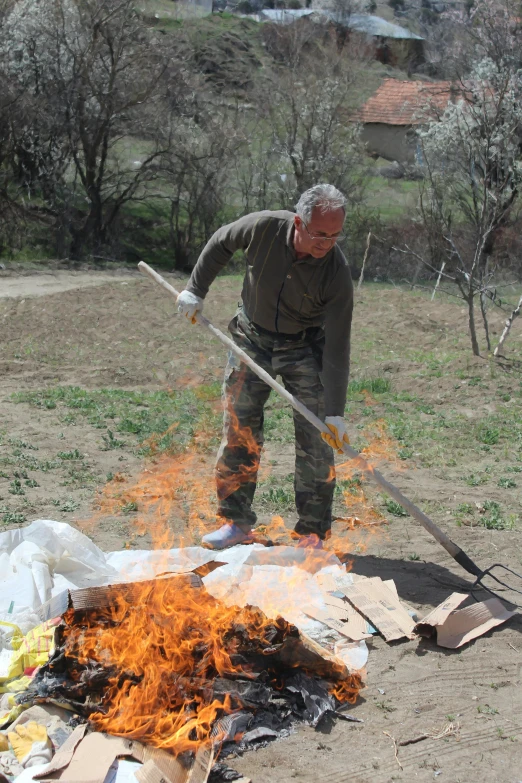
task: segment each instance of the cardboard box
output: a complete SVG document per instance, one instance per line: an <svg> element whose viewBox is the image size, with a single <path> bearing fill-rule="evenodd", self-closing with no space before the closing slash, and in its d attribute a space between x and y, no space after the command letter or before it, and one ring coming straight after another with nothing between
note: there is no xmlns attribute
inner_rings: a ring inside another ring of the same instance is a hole
<svg viewBox="0 0 522 783"><path fill-rule="evenodd" d="M182 587L187 586L198 588L204 586L200 576L192 572L184 574L170 574L150 580L94 587L83 588L71 591L67 590L52 598L40 607L37 613L42 621L61 616L70 608L79 610L84 609L94 609L114 605L115 599L119 596L132 603L133 599L146 600L146 590L152 591L155 585L161 580L174 580Z"/></svg>

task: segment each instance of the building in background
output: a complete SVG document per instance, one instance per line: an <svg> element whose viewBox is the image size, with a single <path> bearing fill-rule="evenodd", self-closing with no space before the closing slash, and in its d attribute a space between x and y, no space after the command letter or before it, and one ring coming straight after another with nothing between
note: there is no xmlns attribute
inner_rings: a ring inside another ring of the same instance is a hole
<svg viewBox="0 0 522 783"><path fill-rule="evenodd" d="M420 81L408 81L386 78L377 90L352 118L363 124L362 139L369 153L391 161L397 161L402 164L422 163L422 156L415 129L428 120L441 115L449 103L461 97L461 92L449 81L428 82Z"/></svg>
<svg viewBox="0 0 522 783"><path fill-rule="evenodd" d="M345 14L326 8L288 9L272 9L262 8L255 16L256 20L285 25L300 23L313 23L325 25L337 32L338 37L345 33L344 37L349 39L364 53L388 65L400 67L411 72L424 62L424 38L401 26L374 15L359 13Z"/></svg>

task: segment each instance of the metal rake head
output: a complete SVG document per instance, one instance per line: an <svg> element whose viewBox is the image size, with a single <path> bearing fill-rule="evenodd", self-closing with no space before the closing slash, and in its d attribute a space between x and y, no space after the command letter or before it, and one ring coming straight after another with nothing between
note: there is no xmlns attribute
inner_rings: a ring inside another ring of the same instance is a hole
<svg viewBox="0 0 522 783"><path fill-rule="evenodd" d="M503 602L510 605L511 607L522 608L522 575L507 566L500 564L493 564L479 575L473 585L471 592L475 599L475 590L482 589L486 591Z"/></svg>

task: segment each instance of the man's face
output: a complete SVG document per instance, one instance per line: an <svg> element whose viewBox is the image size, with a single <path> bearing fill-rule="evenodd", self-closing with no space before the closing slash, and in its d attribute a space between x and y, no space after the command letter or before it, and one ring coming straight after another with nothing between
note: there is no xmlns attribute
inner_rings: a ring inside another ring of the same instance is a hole
<svg viewBox="0 0 522 783"><path fill-rule="evenodd" d="M306 224L297 214L294 219L295 230L294 237L294 246L297 253L311 256L318 259L324 257L333 246L341 233L345 218L345 212L343 208L323 213L317 208L313 208L310 220Z"/></svg>

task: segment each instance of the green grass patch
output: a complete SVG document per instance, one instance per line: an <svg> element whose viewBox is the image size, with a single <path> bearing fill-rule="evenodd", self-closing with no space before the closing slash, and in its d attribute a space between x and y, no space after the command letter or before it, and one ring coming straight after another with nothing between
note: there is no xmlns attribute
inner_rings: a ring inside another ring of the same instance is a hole
<svg viewBox="0 0 522 783"><path fill-rule="evenodd" d="M210 450L216 447L220 423L220 415L210 403L220 396L220 386L217 384L179 391L130 391L118 389L87 390L73 386L62 386L44 390L16 393L12 398L15 403L26 403L39 409L60 408L73 410L94 427L107 430L102 436L105 450L121 448L127 443L117 438L115 433L124 433L132 439L134 447L145 455L161 451L178 453L186 447L195 435L203 430L209 433L207 445ZM78 449L58 453L59 460L82 460L83 456Z"/></svg>
<svg viewBox="0 0 522 783"><path fill-rule="evenodd" d="M294 430L292 410L288 407L275 407L266 411L264 431L267 438L272 441L286 443L294 442Z"/></svg>
<svg viewBox="0 0 522 783"><path fill-rule="evenodd" d="M517 484L515 480L510 477L501 477L498 481L498 486L502 488L516 488Z"/></svg>
<svg viewBox="0 0 522 783"><path fill-rule="evenodd" d="M378 377L376 378L364 378L351 381L348 387L348 399L356 394L366 391L372 394L382 394L390 392L391 388L391 382L387 379Z"/></svg>
<svg viewBox="0 0 522 783"><path fill-rule="evenodd" d="M483 512L480 517L479 524L484 527L491 530L512 530L515 526L515 518L513 514L508 517L504 517L500 504L498 502L491 500L486 500L483 504Z"/></svg>
<svg viewBox="0 0 522 783"><path fill-rule="evenodd" d="M12 512L8 511L2 514L2 522L7 525L8 524L23 524L27 521L26 517L23 513L19 512Z"/></svg>
<svg viewBox="0 0 522 783"><path fill-rule="evenodd" d="M397 502L391 498L385 498L384 505L387 511L391 514L398 517L404 517L408 516L408 512Z"/></svg>
<svg viewBox="0 0 522 783"><path fill-rule="evenodd" d="M293 488L279 486L277 487L271 487L267 490L260 493L258 499L261 505L268 511L281 513L283 511L288 511L294 507L294 492Z"/></svg>
<svg viewBox="0 0 522 783"><path fill-rule="evenodd" d="M360 478L356 476L346 479L337 480L335 490L335 496L340 497L345 496L345 493L352 494L357 494L360 489L362 482Z"/></svg>

